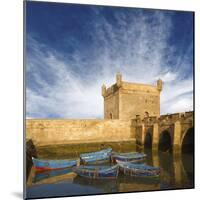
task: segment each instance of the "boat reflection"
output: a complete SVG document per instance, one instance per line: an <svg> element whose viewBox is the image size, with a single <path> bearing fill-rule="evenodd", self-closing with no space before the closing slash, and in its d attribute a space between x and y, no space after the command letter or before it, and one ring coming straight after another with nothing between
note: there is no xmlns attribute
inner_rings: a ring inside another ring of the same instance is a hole
<svg viewBox="0 0 200 200"><path fill-rule="evenodd" d="M28 181L28 185L30 186L31 185L45 184L49 184L61 182L63 181L68 182L73 182L74 177L75 177L78 175L72 171L72 168L68 168L59 170L55 170L39 172L36 172L34 168L32 168L31 171L32 177L29 178L32 179Z"/></svg>
<svg viewBox="0 0 200 200"><path fill-rule="evenodd" d="M118 192L123 192L140 191L144 191L159 190L160 188L160 178L138 177L133 177L123 176L121 175L118 179Z"/></svg>

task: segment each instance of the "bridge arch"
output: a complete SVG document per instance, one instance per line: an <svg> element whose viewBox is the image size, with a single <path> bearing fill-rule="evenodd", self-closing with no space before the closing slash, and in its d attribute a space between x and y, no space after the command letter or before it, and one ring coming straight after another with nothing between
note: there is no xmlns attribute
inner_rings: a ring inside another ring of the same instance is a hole
<svg viewBox="0 0 200 200"><path fill-rule="evenodd" d="M194 151L194 127L191 127L187 129L183 134L181 141L181 151L185 153L193 153Z"/></svg>
<svg viewBox="0 0 200 200"><path fill-rule="evenodd" d="M169 131L167 130L165 130L161 132L159 139L159 143L158 148L160 151L167 152L172 151L172 147L173 143L171 135Z"/></svg>
<svg viewBox="0 0 200 200"><path fill-rule="evenodd" d="M152 137L152 133L149 131L147 131L145 135L144 144L144 148L152 148L152 144L153 140Z"/></svg>

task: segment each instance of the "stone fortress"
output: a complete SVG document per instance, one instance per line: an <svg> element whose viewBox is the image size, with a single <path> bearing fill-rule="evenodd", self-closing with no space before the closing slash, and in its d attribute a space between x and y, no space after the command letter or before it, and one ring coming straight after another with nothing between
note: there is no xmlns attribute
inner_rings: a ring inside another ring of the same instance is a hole
<svg viewBox="0 0 200 200"><path fill-rule="evenodd" d="M104 119L132 119L136 116L153 116L160 117L160 93L162 90L162 80L157 80L157 86L153 86L149 85L132 83L122 81L122 75L117 73L116 78L116 83L107 89L105 85L102 86L102 95L104 98Z"/></svg>
<svg viewBox="0 0 200 200"><path fill-rule="evenodd" d="M42 146L60 144L86 144L99 143L103 144L115 142L114 143L128 142L132 145L141 148L147 146L153 149L160 149L164 151L168 151L183 150L185 146L191 145L193 141L193 111L187 112L163 115L160 115L160 94L162 90L163 84L162 80L158 80L156 86L150 85L126 82L122 80L122 74L116 74L116 83L107 89L105 85L102 86L102 95L104 99L104 119L26 119L26 135L27 139L31 139L36 146Z"/></svg>

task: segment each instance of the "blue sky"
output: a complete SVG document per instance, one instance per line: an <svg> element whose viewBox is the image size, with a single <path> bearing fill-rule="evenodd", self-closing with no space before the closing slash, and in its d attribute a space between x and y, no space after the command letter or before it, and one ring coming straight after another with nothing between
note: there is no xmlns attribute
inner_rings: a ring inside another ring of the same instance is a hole
<svg viewBox="0 0 200 200"><path fill-rule="evenodd" d="M138 82L150 84L155 84L157 79L160 78L164 81L164 86L161 95L161 114L188 111L193 109L193 13L189 12L164 11L143 9L111 7L78 5L72 4L62 4L39 2L32 2L28 1L26 7L26 50L27 54L26 63L26 112L27 118L103 118L103 99L101 95L101 86L103 83L109 86L115 82L115 76L117 72L121 72L124 81Z"/></svg>

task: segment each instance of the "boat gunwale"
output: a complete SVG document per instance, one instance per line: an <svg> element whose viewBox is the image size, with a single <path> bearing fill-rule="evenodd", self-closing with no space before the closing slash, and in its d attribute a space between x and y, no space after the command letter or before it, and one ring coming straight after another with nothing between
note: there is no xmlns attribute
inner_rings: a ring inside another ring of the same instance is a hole
<svg viewBox="0 0 200 200"><path fill-rule="evenodd" d="M83 158L92 157L100 155L104 154L102 155L107 154L105 155L110 154L111 154L112 150L112 148L108 148L106 149L101 149L103 150L93 152L85 153L80 154L80 157Z"/></svg>
<svg viewBox="0 0 200 200"><path fill-rule="evenodd" d="M134 159L145 158L148 156L146 154L138 153L132 153L128 154L130 153L124 154L119 154L115 153L117 154L112 154L111 157L114 158L119 158L130 159Z"/></svg>
<svg viewBox="0 0 200 200"><path fill-rule="evenodd" d="M73 171L79 175L79 176L92 179L116 179L119 173L119 165L115 165L110 167L108 166L103 166L107 168L107 169L98 170L84 169L84 167L89 167L87 166L80 166L82 167L78 166L73 168ZM92 166L88 166L90 167L94 167L94 169L98 167ZM83 169L80 169L81 168Z"/></svg>
<svg viewBox="0 0 200 200"><path fill-rule="evenodd" d="M54 159L56 160L50 159L44 159L36 158L32 157L32 160L35 160L39 162L51 162L58 163L63 161L66 162L71 162L76 161L77 163L79 159L78 158L76 159Z"/></svg>
<svg viewBox="0 0 200 200"><path fill-rule="evenodd" d="M119 164L119 166L124 168L132 170L133 169L138 170L153 171L159 171L160 169L161 168L157 167L146 165L142 165L142 163L141 166L138 166L138 165L141 165L139 164L135 164L137 165L137 166L133 166L134 165L136 165L132 163L131 164L133 167L129 167L129 166L123 164Z"/></svg>

